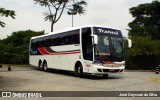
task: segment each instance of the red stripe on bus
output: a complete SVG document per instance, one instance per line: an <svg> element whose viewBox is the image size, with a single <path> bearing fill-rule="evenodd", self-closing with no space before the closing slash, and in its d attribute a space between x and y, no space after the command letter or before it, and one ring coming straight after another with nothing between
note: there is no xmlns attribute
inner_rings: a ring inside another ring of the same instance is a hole
<svg viewBox="0 0 160 100"><path fill-rule="evenodd" d="M52 53L48 52L45 48L41 47L43 48L38 48L38 50L39 50L41 54L46 55L59 55L72 54L77 54L81 52L79 51L74 51L62 52Z"/></svg>
<svg viewBox="0 0 160 100"><path fill-rule="evenodd" d="M41 54L46 55L50 53L48 52L47 52L45 48L41 47L43 48L38 48L38 50L39 50Z"/></svg>
<svg viewBox="0 0 160 100"><path fill-rule="evenodd" d="M51 53L51 55L59 55L72 54L76 54L80 53L80 51L77 51L73 52L68 52L56 53Z"/></svg>

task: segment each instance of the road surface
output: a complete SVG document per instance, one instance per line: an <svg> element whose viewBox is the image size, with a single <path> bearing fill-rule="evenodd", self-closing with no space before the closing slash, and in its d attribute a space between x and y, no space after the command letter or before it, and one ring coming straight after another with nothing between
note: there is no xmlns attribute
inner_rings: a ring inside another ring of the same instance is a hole
<svg viewBox="0 0 160 100"><path fill-rule="evenodd" d="M75 77L73 73L63 71L51 70L48 72L39 71L37 68L29 66L11 66L12 71L7 71L7 66L2 67L4 68L0 68L0 91L160 91L160 74L156 74L153 72L125 72L122 74L116 74L108 75L110 76L106 79L105 79L101 76L96 76L88 75L84 78L81 78ZM125 98L120 97L119 100L133 100L137 99L144 100L155 100L159 100L160 97L153 97L155 98L149 97L146 98L142 97L138 97L134 98L130 97L123 97ZM90 98L85 97L84 96L83 99L90 100L98 100L96 99L102 100L100 99L107 100L115 100L118 98L112 97L99 97L101 98L95 97L88 97ZM55 98L62 100L66 99L70 100L72 98L72 99L81 100L83 98L76 97L70 97L64 98L66 97L62 97L60 98ZM42 98L48 100L53 100L50 98ZM37 98L37 100L41 100L41 98ZM29 100L26 98L22 98L27 100ZM4 99L8 100L9 99L3 98ZM22 99L21 97L20 100Z"/></svg>

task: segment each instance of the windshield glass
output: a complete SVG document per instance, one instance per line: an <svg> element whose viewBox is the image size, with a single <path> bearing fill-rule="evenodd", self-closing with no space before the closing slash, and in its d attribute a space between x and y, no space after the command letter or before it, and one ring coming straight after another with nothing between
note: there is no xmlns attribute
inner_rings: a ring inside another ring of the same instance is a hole
<svg viewBox="0 0 160 100"><path fill-rule="evenodd" d="M123 42L121 38L115 37L111 37L112 45L113 54L115 57L119 57L123 56Z"/></svg>
<svg viewBox="0 0 160 100"><path fill-rule="evenodd" d="M103 36L99 35L98 38L98 43L95 47L95 58L96 62L97 60L101 60L112 61L110 62L115 61L122 61L124 60L124 56L123 43L123 39L118 37L112 37L101 35Z"/></svg>
<svg viewBox="0 0 160 100"><path fill-rule="evenodd" d="M110 55L110 51L109 42L109 37L107 36L98 36L98 43L95 48L96 50L95 49L96 52L95 53L96 57L106 57Z"/></svg>
<svg viewBox="0 0 160 100"><path fill-rule="evenodd" d="M120 30L110 28L102 27L95 27L93 28L94 34L95 36L96 34L98 38L98 42L95 46L94 44L95 61L104 61L117 62L115 61L119 62L124 61L124 51L123 38L122 34Z"/></svg>

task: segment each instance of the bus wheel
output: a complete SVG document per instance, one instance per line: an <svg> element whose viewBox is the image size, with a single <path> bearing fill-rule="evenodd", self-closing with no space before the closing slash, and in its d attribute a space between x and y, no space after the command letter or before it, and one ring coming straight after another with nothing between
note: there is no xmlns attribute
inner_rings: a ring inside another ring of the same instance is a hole
<svg viewBox="0 0 160 100"><path fill-rule="evenodd" d="M39 62L38 67L39 70L43 70L43 66L42 62Z"/></svg>
<svg viewBox="0 0 160 100"><path fill-rule="evenodd" d="M103 74L103 78L108 78L108 74Z"/></svg>
<svg viewBox="0 0 160 100"><path fill-rule="evenodd" d="M44 71L48 71L47 62L44 62L43 67Z"/></svg>
<svg viewBox="0 0 160 100"><path fill-rule="evenodd" d="M77 68L77 73L79 77L80 78L84 77L83 69L81 64L79 64Z"/></svg>

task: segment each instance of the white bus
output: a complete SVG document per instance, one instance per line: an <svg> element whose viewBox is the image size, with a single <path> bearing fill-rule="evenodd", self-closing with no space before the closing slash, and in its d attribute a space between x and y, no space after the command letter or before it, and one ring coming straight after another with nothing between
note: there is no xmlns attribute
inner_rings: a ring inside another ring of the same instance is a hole
<svg viewBox="0 0 160 100"><path fill-rule="evenodd" d="M86 74L101 74L105 77L107 77L109 73L117 73L122 72L125 68L125 62L123 37L121 31L117 29L99 26L93 25L89 25L91 26L86 26L75 28L68 29L64 31L58 32L54 32L49 34L33 37L31 38L29 52L30 50L29 59L29 63L34 66L39 66L37 67L41 70L47 71L49 69L56 69L61 70L74 71L76 76L77 74L79 77L83 77L85 73ZM131 40L130 39L127 46L131 47Z"/></svg>

